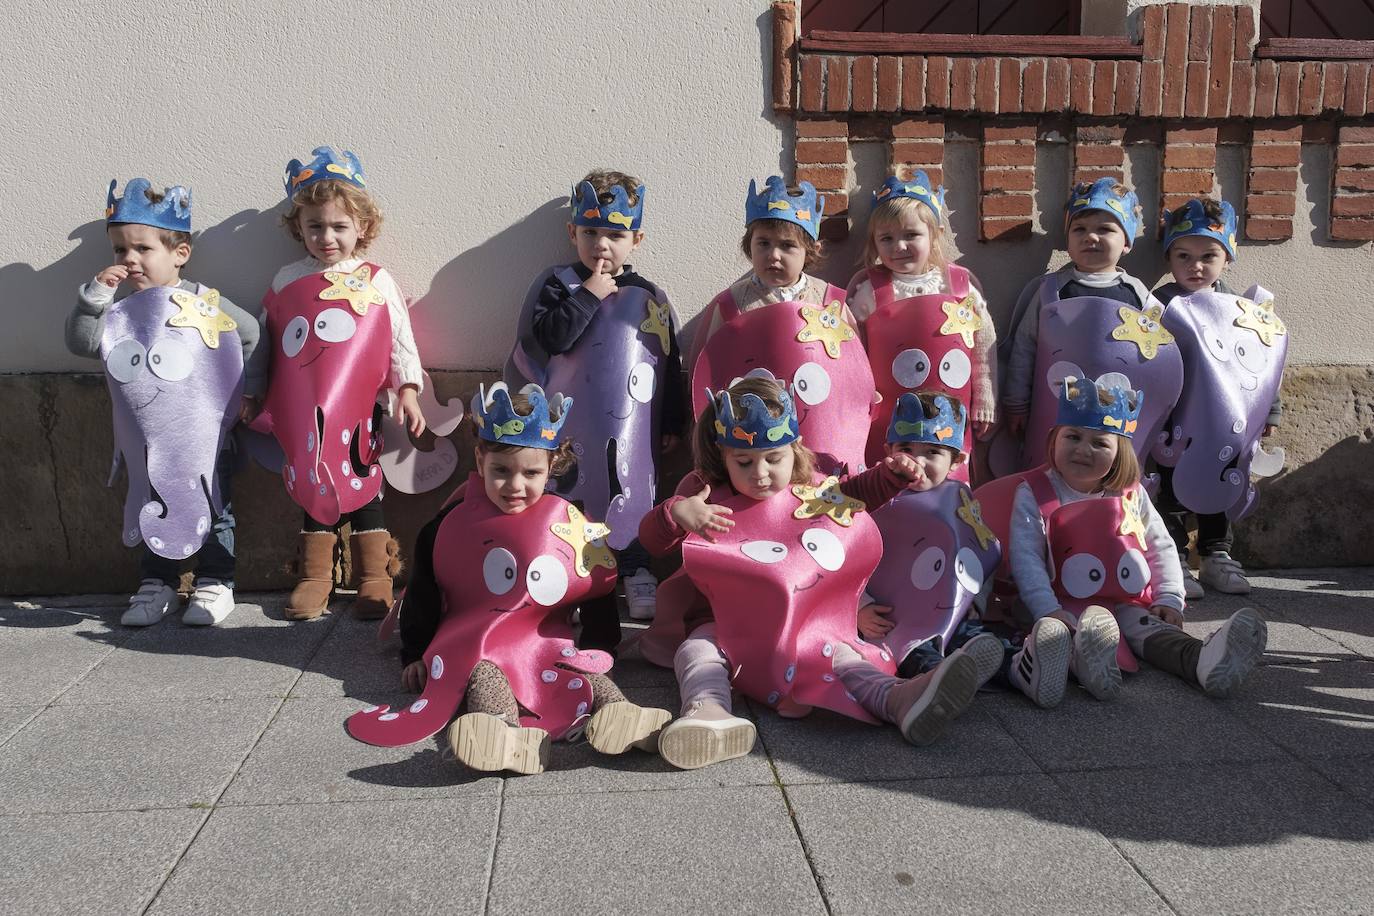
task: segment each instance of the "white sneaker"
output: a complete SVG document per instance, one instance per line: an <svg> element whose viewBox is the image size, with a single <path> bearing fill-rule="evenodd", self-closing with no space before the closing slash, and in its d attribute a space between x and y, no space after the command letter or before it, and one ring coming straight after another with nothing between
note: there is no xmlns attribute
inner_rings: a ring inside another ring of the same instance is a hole
<svg viewBox="0 0 1374 916"><path fill-rule="evenodd" d="M159 580L147 579L142 582L140 589L130 598L129 607L121 617L121 624L128 626L149 626L157 623L177 606L178 602L176 590Z"/></svg>
<svg viewBox="0 0 1374 916"><path fill-rule="evenodd" d="M1244 575L1243 567L1226 553L1222 552L1203 557L1200 566L1200 577L1202 584L1222 593L1238 595L1248 594L1251 590L1250 584Z"/></svg>
<svg viewBox="0 0 1374 916"><path fill-rule="evenodd" d="M651 620L655 617L658 581L648 569L641 567L631 576L625 578L625 591L630 618L636 620Z"/></svg>
<svg viewBox="0 0 1374 916"><path fill-rule="evenodd" d="M970 705L977 690L977 665L972 656L957 650L933 670L892 687L886 698L886 713L908 742L917 746L928 746L942 734L950 722L959 717Z"/></svg>
<svg viewBox="0 0 1374 916"><path fill-rule="evenodd" d="M1022 648L1013 658L1009 674L1011 682L1041 708L1053 708L1062 701L1066 688L1072 644L1072 640L1068 627L1057 618L1045 617L1036 621Z"/></svg>
<svg viewBox="0 0 1374 916"><path fill-rule="evenodd" d="M1110 700L1120 694L1122 677L1117 658L1120 635L1119 627L1113 615L1101 606L1092 606L1083 612L1073 639L1073 650L1070 657L1070 669L1080 684L1098 700Z"/></svg>
<svg viewBox="0 0 1374 916"><path fill-rule="evenodd" d="M1267 625L1256 610L1246 607L1237 611L1205 641L1200 654L1196 671L1198 682L1205 693L1214 697L1227 697L1239 687L1262 658L1267 642Z"/></svg>
<svg viewBox="0 0 1374 916"><path fill-rule="evenodd" d="M678 769L693 769L748 755L754 747L757 735L755 726L751 721L735 716L716 703L699 701L695 703L679 718L664 728L659 734L658 749L663 759Z"/></svg>
<svg viewBox="0 0 1374 916"><path fill-rule="evenodd" d="M204 579L196 581L196 587L182 619L184 624L194 626L213 626L224 620L235 609L235 600L232 588L217 580Z"/></svg>
<svg viewBox="0 0 1374 916"><path fill-rule="evenodd" d="M1205 594L1203 586L1198 580L1190 568L1186 559L1180 554L1180 566L1186 598L1191 601L1203 598Z"/></svg>
<svg viewBox="0 0 1374 916"><path fill-rule="evenodd" d="M977 667L977 683L979 688L985 685L1000 669L1005 653L1005 648L1001 640L992 634L985 632L974 637L958 649L973 658Z"/></svg>

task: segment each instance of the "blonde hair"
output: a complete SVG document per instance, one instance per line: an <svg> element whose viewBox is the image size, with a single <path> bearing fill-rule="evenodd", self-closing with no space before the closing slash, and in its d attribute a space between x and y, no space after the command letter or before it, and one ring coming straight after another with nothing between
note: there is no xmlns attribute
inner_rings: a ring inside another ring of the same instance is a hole
<svg viewBox="0 0 1374 916"><path fill-rule="evenodd" d="M892 197L877 204L870 214L864 247L858 263L861 267L868 268L876 266L881 263L875 239L881 228L900 225L902 217L913 211L928 228L931 239L930 253L927 260L926 271L938 266L942 271L946 271L952 260L949 255L945 233L939 216L924 202L908 197Z"/></svg>
<svg viewBox="0 0 1374 916"><path fill-rule="evenodd" d="M354 253L363 253L379 235L383 219L380 209L376 201L369 192L343 180L328 179L306 186L292 196L287 210L281 217L282 224L296 241L303 242L299 221L301 209L306 206L320 206L332 201L337 202L359 225L359 234Z"/></svg>
<svg viewBox="0 0 1374 916"><path fill-rule="evenodd" d="M715 423L717 418L716 404L712 399L696 423L692 444L695 469L714 487L730 482L722 447L716 439ZM779 417L784 413L779 384L767 378L744 378L727 389L733 410L743 412L742 398L746 394L755 394L762 400L772 416ZM814 475L815 454L798 439L790 443L794 456L791 483L810 483Z"/></svg>
<svg viewBox="0 0 1374 916"><path fill-rule="evenodd" d="M1141 478L1141 469L1130 439L1115 433L1110 433L1118 438L1118 447L1116 455L1108 471L1101 481L1103 489L1108 491L1123 492L1138 483ZM1057 470L1054 461L1054 450L1057 437L1062 430L1074 428L1066 425L1056 425L1049 430L1046 442L1046 454L1048 463Z"/></svg>
<svg viewBox="0 0 1374 916"><path fill-rule="evenodd" d="M560 477L567 473L577 462L572 441L565 438L552 450L535 448L530 446L492 442L479 436L476 440L476 449L481 456L491 453L508 453L528 449L543 452L549 456L549 473L551 477ZM510 396L513 409L519 414L528 416L532 409L528 398L523 392L511 392ZM557 420L561 413L561 406L549 404L550 419Z"/></svg>

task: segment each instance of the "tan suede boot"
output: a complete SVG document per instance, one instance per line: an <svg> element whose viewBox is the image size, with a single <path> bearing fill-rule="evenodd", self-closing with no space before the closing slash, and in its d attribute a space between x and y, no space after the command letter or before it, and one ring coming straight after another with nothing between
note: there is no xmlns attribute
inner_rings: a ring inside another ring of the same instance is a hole
<svg viewBox="0 0 1374 916"><path fill-rule="evenodd" d="M352 606L354 618L365 620L381 619L387 615L394 598L393 577L400 573L399 545L384 529L352 534L351 542L354 573L357 583L357 595Z"/></svg>
<svg viewBox="0 0 1374 916"><path fill-rule="evenodd" d="M290 595L284 612L287 619L298 620L315 619L326 611L333 587L334 558L337 535L333 532L302 532L299 550L298 563L299 582Z"/></svg>

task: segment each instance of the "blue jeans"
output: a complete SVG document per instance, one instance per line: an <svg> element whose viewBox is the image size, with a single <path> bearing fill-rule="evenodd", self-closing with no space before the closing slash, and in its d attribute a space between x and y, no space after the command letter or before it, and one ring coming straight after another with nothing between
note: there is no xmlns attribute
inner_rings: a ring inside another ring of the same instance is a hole
<svg viewBox="0 0 1374 916"><path fill-rule="evenodd" d="M231 478L233 467L233 449L227 442L216 461L215 472L222 500L222 511L214 516L205 544L192 557L197 579L216 579L233 589L236 565L235 554L235 519L231 504ZM158 580L174 588L179 584L182 561L158 556L144 544L140 565L142 579Z"/></svg>
<svg viewBox="0 0 1374 916"><path fill-rule="evenodd" d="M637 538L616 553L618 574L623 577L632 576L639 568L650 569L650 555Z"/></svg>
<svg viewBox="0 0 1374 916"><path fill-rule="evenodd" d="M924 642L911 650L898 666L898 675L905 678L911 678L935 669L951 654L973 638L984 633L990 633L1002 641L1005 652L1001 668L991 681L1001 686L1009 686L1007 675L1013 653L1020 645L1012 631L995 624L985 624L980 620L965 618L954 632L947 647L941 647L939 637Z"/></svg>

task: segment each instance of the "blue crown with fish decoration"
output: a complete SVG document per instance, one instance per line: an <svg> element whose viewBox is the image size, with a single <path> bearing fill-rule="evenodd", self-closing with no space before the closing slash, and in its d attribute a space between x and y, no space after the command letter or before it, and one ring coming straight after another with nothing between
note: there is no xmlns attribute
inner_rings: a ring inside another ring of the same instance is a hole
<svg viewBox="0 0 1374 916"><path fill-rule="evenodd" d="M927 417L921 399L915 394L909 392L901 395L897 401L887 434L887 442L925 443L951 448L957 451L962 451L968 412L962 403L956 403L946 396L938 395L932 399L937 411L935 417Z"/></svg>
<svg viewBox="0 0 1374 916"><path fill-rule="evenodd" d="M1145 393L1118 385L1104 386L1089 380L1066 376L1059 394L1057 425L1073 426L1117 434L1130 439L1135 432ZM1103 395L1109 399L1109 403L1103 404ZM1072 394L1075 387L1078 394Z"/></svg>
<svg viewBox="0 0 1374 916"><path fill-rule="evenodd" d="M812 239L818 239L820 221L823 214L825 202L824 196L818 196L813 185L805 180L799 183L799 193L795 195L790 194L781 176L771 176L766 180L764 191L758 192L755 180L751 179L745 210L745 220L746 226L760 219L775 219L791 222L801 227Z"/></svg>
<svg viewBox="0 0 1374 916"><path fill-rule="evenodd" d="M938 220L945 220L945 188L941 186L937 188L933 186L925 171L917 169L907 181L895 176L887 178L873 196L873 205L895 198L908 198L921 202L930 208Z"/></svg>
<svg viewBox="0 0 1374 916"><path fill-rule="evenodd" d="M191 229L191 195L188 189L180 185L164 188L162 201L154 203L147 197L152 185L146 178L134 178L126 184L123 197L117 198L115 194L117 179L111 180L107 194L106 220L108 224L130 223L189 233Z"/></svg>
<svg viewBox="0 0 1374 916"><path fill-rule="evenodd" d="M605 191L613 198L610 203L601 203L597 191L589 181L582 181L571 190L572 224L579 226L588 226L607 229L637 231L641 228L645 189L642 184L635 189L636 204L630 205L628 192L622 185L614 184Z"/></svg>
<svg viewBox="0 0 1374 916"><path fill-rule="evenodd" d="M320 146L312 151L313 159L307 164L293 158L286 167L284 178L285 193L288 200L298 191L324 180L342 180L361 189L366 187L365 175L359 159L352 151L337 152L330 146Z"/></svg>
<svg viewBox="0 0 1374 916"><path fill-rule="evenodd" d="M518 413L514 407L510 390L504 382L497 382L489 389L479 385L479 391L471 400L471 412L480 438L498 444L552 450L557 448L561 441L561 432L573 403L573 399L556 392L548 396L540 386L530 383L518 392L526 396L530 406L529 414Z"/></svg>
<svg viewBox="0 0 1374 916"><path fill-rule="evenodd" d="M706 393L716 407L715 438L719 444L730 447L751 450L767 450L792 443L800 438L799 426L792 398L780 385L779 398L783 408L781 416L773 416L764 400L754 393L746 393L740 397L742 414L737 417L729 391L713 392L707 387Z"/></svg>
<svg viewBox="0 0 1374 916"><path fill-rule="evenodd" d="M1105 211L1114 217L1121 225L1130 244L1140 233L1142 222L1137 195L1127 188L1122 194L1114 190L1120 183L1111 177L1102 177L1090 183L1083 182L1073 186L1066 209L1065 222L1066 229L1071 220L1082 212L1096 210Z"/></svg>
<svg viewBox="0 0 1374 916"><path fill-rule="evenodd" d="M1237 217L1234 207L1224 200L1219 202L1220 220L1214 220L1208 215L1203 201L1195 197L1184 204L1179 215L1175 216L1175 212L1166 210L1164 214L1164 234L1163 245L1166 253L1173 242L1180 238L1191 236L1211 239L1219 243L1226 252L1228 260L1235 260Z"/></svg>

